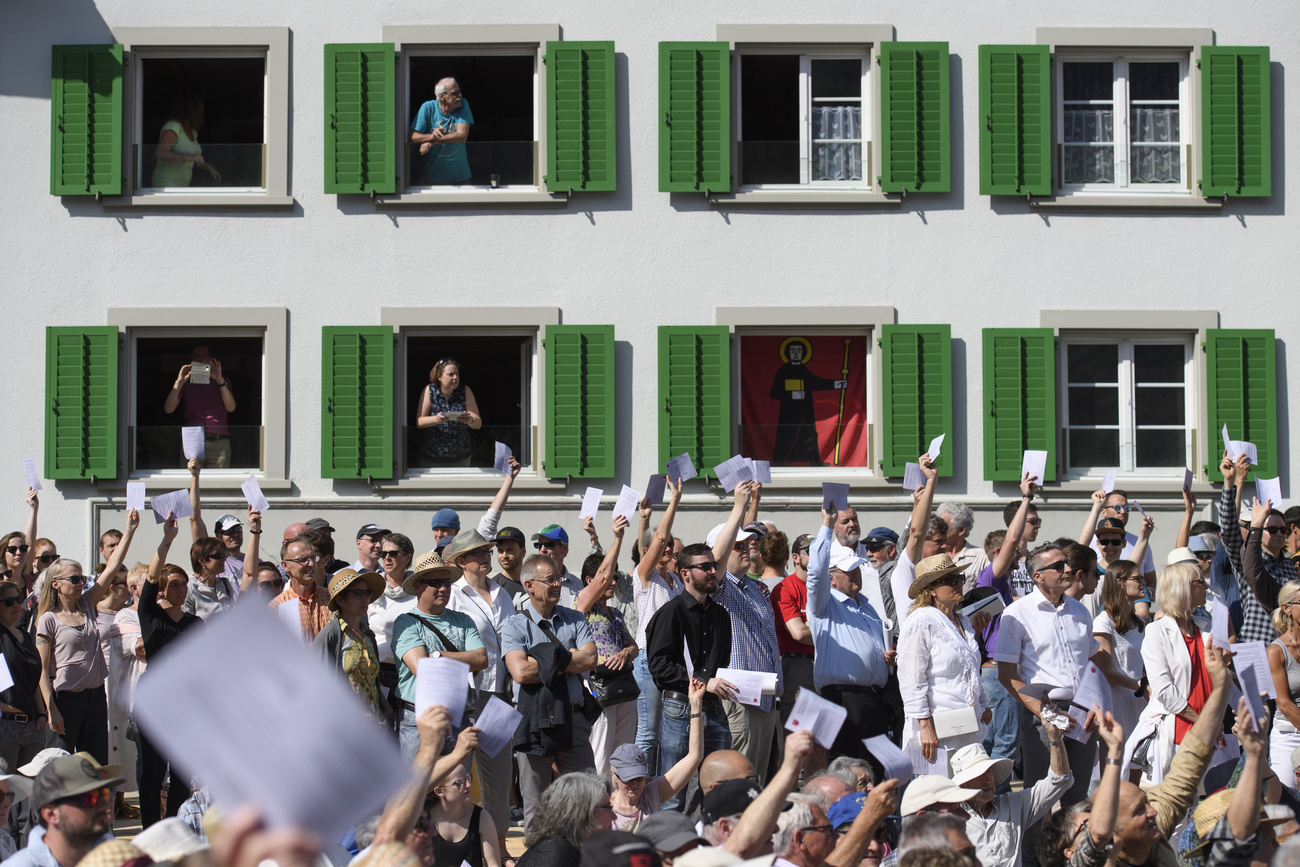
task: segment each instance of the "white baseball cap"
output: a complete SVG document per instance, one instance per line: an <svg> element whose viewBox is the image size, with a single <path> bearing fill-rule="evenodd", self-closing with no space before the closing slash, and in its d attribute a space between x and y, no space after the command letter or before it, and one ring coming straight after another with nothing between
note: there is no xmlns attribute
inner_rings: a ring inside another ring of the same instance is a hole
<svg viewBox="0 0 1300 867"><path fill-rule="evenodd" d="M867 560L858 556L854 550L837 542L832 541L830 553L830 567L844 573L848 573L866 564Z"/></svg>
<svg viewBox="0 0 1300 867"><path fill-rule="evenodd" d="M723 523L714 527L709 533L706 539L706 544L711 547L715 544L726 525ZM756 534L751 531L742 529L738 529L735 542L745 541Z"/></svg>

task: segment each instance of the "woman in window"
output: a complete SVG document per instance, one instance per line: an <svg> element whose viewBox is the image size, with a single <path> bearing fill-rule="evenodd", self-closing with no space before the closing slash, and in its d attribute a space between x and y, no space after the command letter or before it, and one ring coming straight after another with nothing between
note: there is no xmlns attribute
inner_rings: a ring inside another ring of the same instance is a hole
<svg viewBox="0 0 1300 867"><path fill-rule="evenodd" d="M1114 665L1100 664L1099 668L1106 672L1111 685L1113 711L1115 718L1127 732L1135 729L1139 713L1146 703L1146 699L1136 694L1135 686L1140 685L1145 670L1141 653L1145 623L1136 613L1135 604L1146 590L1136 563L1125 560L1113 563L1103 579L1101 596L1102 610L1094 617L1094 636L1100 646L1099 654L1110 658ZM1103 753L1098 760L1107 758Z"/></svg>
<svg viewBox="0 0 1300 867"><path fill-rule="evenodd" d="M155 152L156 162L151 183L155 187L187 187L191 184L194 165L198 165L208 172L214 184L221 183L221 176L217 169L206 162L202 154L202 149L198 142L198 129L203 125L205 110L203 99L195 94L184 94L174 99L169 112L169 120L163 125Z"/></svg>
<svg viewBox="0 0 1300 867"><path fill-rule="evenodd" d="M341 570L332 577L328 587L329 597L328 607L333 613L313 642L313 647L321 657L344 674L354 692L361 700L368 716L382 724L391 721L391 709L380 692L378 653L374 634L365 621L370 601L383 592L383 578L376 572L359 573L349 568Z"/></svg>
<svg viewBox="0 0 1300 867"><path fill-rule="evenodd" d="M469 466L471 449L470 430L481 429L482 422L473 392L461 380L459 363L453 357L438 361L430 374L430 384L422 394L418 411L417 425L424 430L421 453L436 466Z"/></svg>
<svg viewBox="0 0 1300 867"><path fill-rule="evenodd" d="M117 576L139 522L138 512L131 510L124 536L95 582L88 585L80 564L68 559L58 560L48 569L37 612L36 644L43 666L51 677L42 682L52 730L63 735L69 752L86 751L102 764L108 763L108 716L105 686L108 670L101 644L96 609L109 591L111 580Z"/></svg>

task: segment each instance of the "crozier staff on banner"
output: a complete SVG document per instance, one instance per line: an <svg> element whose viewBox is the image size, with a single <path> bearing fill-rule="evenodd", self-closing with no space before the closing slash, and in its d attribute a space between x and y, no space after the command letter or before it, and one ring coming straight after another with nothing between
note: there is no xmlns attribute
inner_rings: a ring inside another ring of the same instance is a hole
<svg viewBox="0 0 1300 867"><path fill-rule="evenodd" d="M743 452L750 456L771 461L774 466L867 466L867 442L865 379L866 337L861 335L742 335L741 340L741 411Z"/></svg>

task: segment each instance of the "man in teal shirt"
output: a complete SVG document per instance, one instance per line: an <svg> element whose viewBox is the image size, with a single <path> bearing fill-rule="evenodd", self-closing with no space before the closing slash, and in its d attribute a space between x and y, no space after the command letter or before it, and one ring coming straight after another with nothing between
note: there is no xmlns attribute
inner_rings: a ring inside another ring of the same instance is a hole
<svg viewBox="0 0 1300 867"><path fill-rule="evenodd" d="M425 102L420 108L409 134L409 142L420 144L419 152L424 158L424 177L426 182L436 184L464 183L471 178L465 143L474 120L468 102L464 100L459 84L452 78L444 78L435 85L435 100Z"/></svg>

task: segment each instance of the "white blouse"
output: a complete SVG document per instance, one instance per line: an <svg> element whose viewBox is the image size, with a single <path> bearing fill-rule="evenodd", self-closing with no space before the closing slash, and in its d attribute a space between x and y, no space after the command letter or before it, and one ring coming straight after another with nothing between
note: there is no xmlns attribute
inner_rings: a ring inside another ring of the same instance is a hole
<svg viewBox="0 0 1300 867"><path fill-rule="evenodd" d="M906 618L898 648L898 677L906 716L910 719L930 718L933 712L973 707L980 716L988 706L981 682L981 660L974 632L967 618L961 618L965 635L960 634L953 622L936 607L928 606L915 610Z"/></svg>

